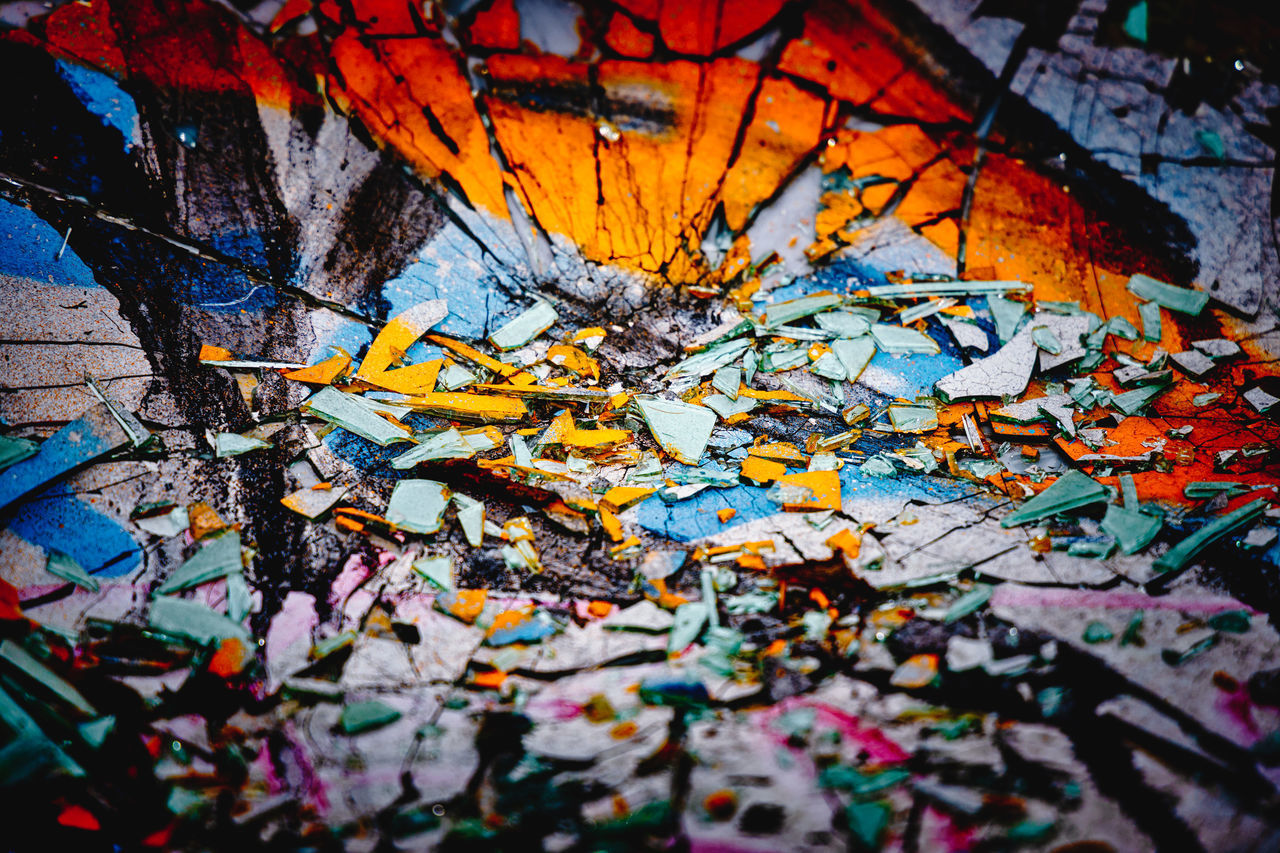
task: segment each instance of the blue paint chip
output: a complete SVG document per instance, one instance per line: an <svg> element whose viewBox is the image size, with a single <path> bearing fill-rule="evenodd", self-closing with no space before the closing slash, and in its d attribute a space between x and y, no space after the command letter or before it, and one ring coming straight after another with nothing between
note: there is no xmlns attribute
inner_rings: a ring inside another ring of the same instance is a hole
<svg viewBox="0 0 1280 853"><path fill-rule="evenodd" d="M65 237L28 208L0 200L0 273L58 285L91 288L98 286L90 269L69 246L63 251L61 258L56 257Z"/></svg>
<svg viewBox="0 0 1280 853"><path fill-rule="evenodd" d="M48 550L55 549L68 554L91 575L113 578L130 573L140 567L142 550L126 529L113 519L97 511L81 499L66 485L62 483L16 509L7 526L25 541Z"/></svg>

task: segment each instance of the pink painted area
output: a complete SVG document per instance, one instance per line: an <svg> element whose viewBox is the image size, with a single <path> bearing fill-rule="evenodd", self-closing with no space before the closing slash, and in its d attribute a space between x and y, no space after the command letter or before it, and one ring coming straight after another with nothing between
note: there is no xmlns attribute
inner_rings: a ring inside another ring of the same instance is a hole
<svg viewBox="0 0 1280 853"><path fill-rule="evenodd" d="M353 554L344 565L338 576L330 587L329 601L331 605L337 607L357 589L372 573L362 554Z"/></svg>
<svg viewBox="0 0 1280 853"><path fill-rule="evenodd" d="M952 853L959 853L973 849L975 842L975 830L971 827L962 827L948 814L930 805L925 808L924 832L932 837L932 841L925 839L922 849Z"/></svg>
<svg viewBox="0 0 1280 853"><path fill-rule="evenodd" d="M756 715L756 721L780 747L786 745L786 736L769 725L778 717L790 710L803 707L810 707L816 710L815 727L823 725L838 730L847 741L857 744L875 763L902 763L911 755L878 729L862 723L857 717L825 703L814 701L805 697L790 697Z"/></svg>
<svg viewBox="0 0 1280 853"><path fill-rule="evenodd" d="M527 705L527 710L533 719L549 719L557 721L565 721L576 718L582 714L582 708L580 704L560 697L552 697L544 699L534 697Z"/></svg>
<svg viewBox="0 0 1280 853"><path fill-rule="evenodd" d="M1006 584L997 587L991 599L992 606L1031 608L1137 610L1166 610L1192 614L1215 614L1232 610L1245 610L1254 615L1259 612L1234 598L1215 596L1151 596L1135 591L1082 590L1061 588L1044 588Z"/></svg>
<svg viewBox="0 0 1280 853"><path fill-rule="evenodd" d="M1250 698L1246 687L1241 686L1234 692L1219 691L1215 699L1215 707L1221 716L1230 722L1236 730L1240 741L1246 744L1252 744L1261 738L1263 734L1254 718L1253 711L1254 706Z"/></svg>

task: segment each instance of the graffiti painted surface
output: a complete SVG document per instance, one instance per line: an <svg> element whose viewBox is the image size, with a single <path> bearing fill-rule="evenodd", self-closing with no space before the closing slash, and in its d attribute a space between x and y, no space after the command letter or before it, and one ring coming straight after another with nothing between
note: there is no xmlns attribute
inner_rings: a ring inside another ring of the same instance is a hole
<svg viewBox="0 0 1280 853"><path fill-rule="evenodd" d="M538 0L211 3L198 0L89 0L0 6L0 52L10 84L0 122L0 421L0 780L26 838L179 849L240 844L343 849L649 849L1273 849L1280 747L1280 456L1280 352L1274 122L1280 105L1274 13L1150 0L1021 5L940 0L591 4Z"/></svg>

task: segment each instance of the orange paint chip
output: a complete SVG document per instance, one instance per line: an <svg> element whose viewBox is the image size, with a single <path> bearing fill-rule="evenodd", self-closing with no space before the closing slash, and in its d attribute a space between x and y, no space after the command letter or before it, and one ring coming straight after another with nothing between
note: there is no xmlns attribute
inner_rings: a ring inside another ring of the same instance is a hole
<svg viewBox="0 0 1280 853"><path fill-rule="evenodd" d="M825 544L835 551L841 552L848 558L856 558L860 551L861 536L850 528L844 528L827 539Z"/></svg>
<svg viewBox="0 0 1280 853"><path fill-rule="evenodd" d="M761 485L769 483L786 476L786 466L780 463L767 460L759 456L750 455L743 461L740 473L741 477Z"/></svg>
<svg viewBox="0 0 1280 853"><path fill-rule="evenodd" d="M411 397L403 402L417 411L453 419L508 423L519 423L526 418L528 411L524 403L519 399L494 395L442 392L434 392Z"/></svg>
<svg viewBox="0 0 1280 853"><path fill-rule="evenodd" d="M614 606L611 602L595 600L590 602L587 606L587 611L590 616L594 618L604 618L614 611Z"/></svg>
<svg viewBox="0 0 1280 853"><path fill-rule="evenodd" d="M717 517L721 523L725 523L732 519L736 514L736 509L732 508L724 508L717 511Z"/></svg>
<svg viewBox="0 0 1280 853"><path fill-rule="evenodd" d="M507 678L507 673L497 670L493 670L488 672L478 673L474 676L473 682L476 686L491 689L496 689L500 688Z"/></svg>
<svg viewBox="0 0 1280 853"><path fill-rule="evenodd" d="M389 370L365 380L370 384L386 390L409 395L427 394L434 391L438 376L443 367L443 359L434 359L393 370Z"/></svg>
<svg viewBox="0 0 1280 853"><path fill-rule="evenodd" d="M622 526L613 511L605 506L599 506L599 515L602 526L607 534L613 542L621 542L623 538L623 531Z"/></svg>
<svg viewBox="0 0 1280 853"><path fill-rule="evenodd" d="M596 380L600 379L600 372L599 363L577 347L563 344L555 344L548 349L546 361L570 371L580 377L589 377Z"/></svg>
<svg viewBox="0 0 1280 853"><path fill-rule="evenodd" d="M198 502L188 506L189 529L194 539L199 540L212 533L223 529L227 526L218 515L207 503Z"/></svg>
<svg viewBox="0 0 1280 853"><path fill-rule="evenodd" d="M747 450L750 455L778 462L803 464L808 461L804 453L795 445L789 442L775 442L754 445Z"/></svg>
<svg viewBox="0 0 1280 853"><path fill-rule="evenodd" d="M809 471L784 476L778 481L786 485L797 485L812 489L814 499L803 503L784 503L784 510L792 511L841 510L841 485L838 471Z"/></svg>
<svg viewBox="0 0 1280 853"><path fill-rule="evenodd" d="M472 624L482 613L487 601L487 590L482 589L474 590L458 590L452 597L448 605L448 612L460 620Z"/></svg>
<svg viewBox="0 0 1280 853"><path fill-rule="evenodd" d="M462 342L441 335L427 334L425 339L452 351L463 358L507 378L514 376L520 372L519 368L497 360Z"/></svg>
<svg viewBox="0 0 1280 853"><path fill-rule="evenodd" d="M0 621L20 620L25 618L22 613L20 605L20 599L18 591L13 585L0 578Z"/></svg>
<svg viewBox="0 0 1280 853"><path fill-rule="evenodd" d="M328 385L345 372L352 362L351 356L340 348L338 353L330 358L305 368L287 371L282 374L284 378L309 384Z"/></svg>
<svg viewBox="0 0 1280 853"><path fill-rule="evenodd" d="M253 659L253 650L239 638L225 638L221 643L210 660L209 671L213 674L223 678L229 678L239 674L244 671Z"/></svg>
<svg viewBox="0 0 1280 853"><path fill-rule="evenodd" d="M644 487L635 487L617 486L608 490L600 500L600 505L615 512L621 512L639 503L654 494L657 490Z"/></svg>
<svg viewBox="0 0 1280 853"><path fill-rule="evenodd" d="M234 355L231 351L224 348L202 344L198 357L198 361L230 361L234 359Z"/></svg>
<svg viewBox="0 0 1280 853"><path fill-rule="evenodd" d="M736 560L736 564L741 568L759 571L765 570L766 566L762 557L756 554L742 554Z"/></svg>

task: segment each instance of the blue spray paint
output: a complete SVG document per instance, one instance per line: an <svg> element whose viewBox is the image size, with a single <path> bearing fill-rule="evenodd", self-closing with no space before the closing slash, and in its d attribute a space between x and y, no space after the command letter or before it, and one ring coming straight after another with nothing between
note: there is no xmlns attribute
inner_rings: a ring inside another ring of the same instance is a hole
<svg viewBox="0 0 1280 853"><path fill-rule="evenodd" d="M122 146L126 151L140 141L140 123L136 104L131 96L118 86L117 81L108 74L65 60L59 60L57 64L58 73L66 82L88 111L99 117L106 126L115 128L122 135Z"/></svg>
<svg viewBox="0 0 1280 853"><path fill-rule="evenodd" d="M0 273L60 285L93 288L98 286L90 269L69 246L58 256L64 236L29 209L0 199Z"/></svg>
<svg viewBox="0 0 1280 853"><path fill-rule="evenodd" d="M21 505L10 519L8 527L25 541L48 550L55 549L68 554L90 573L102 577L119 577L140 568L142 552L137 542L117 521L101 513L73 493L69 485L60 484Z"/></svg>

